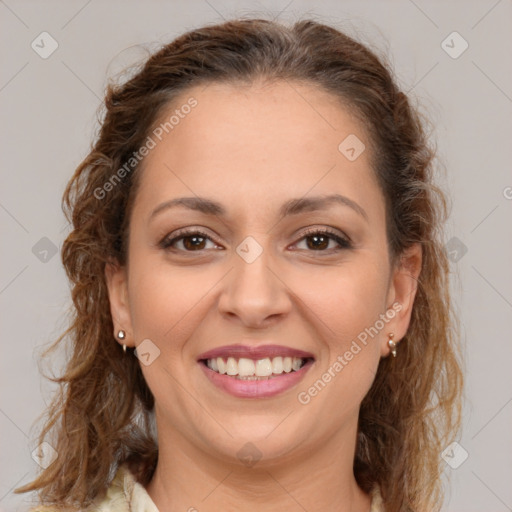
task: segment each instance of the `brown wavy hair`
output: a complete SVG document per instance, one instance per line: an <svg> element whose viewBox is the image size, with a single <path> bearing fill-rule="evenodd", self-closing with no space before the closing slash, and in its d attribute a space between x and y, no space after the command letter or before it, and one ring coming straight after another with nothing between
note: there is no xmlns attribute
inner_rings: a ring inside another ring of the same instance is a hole
<svg viewBox="0 0 512 512"><path fill-rule="evenodd" d="M126 462L140 483L148 485L156 465L159 450L152 429L153 395L144 380L137 357L123 357L122 347L113 338L113 326L104 272L106 262L125 264L130 212L136 190L138 163L100 199L98 192L144 143L161 114L176 97L195 85L212 83L249 84L261 78L314 85L336 96L362 120L371 140L371 162L386 202L388 244L394 262L412 243L422 244L422 267L408 332L400 343L399 357L381 359L373 385L361 404L354 473L359 486L367 493L378 483L387 512L439 510L443 498L441 452L460 430L462 381L458 327L450 300L448 260L442 245L442 228L447 216L447 196L434 184L435 152L426 133L426 121L398 87L386 59L335 28L312 20L302 20L290 26L262 19L237 19L187 32L151 55L133 77L123 83L107 85L100 131L87 156L77 168L64 193L63 208L73 228L62 247L62 260L72 286L73 318L69 327L44 354L45 358L59 343L69 340L73 349L63 376L49 379L61 385L49 407L39 443L52 433L51 443L59 457L31 483L17 489L17 493L39 490L40 503L75 509L85 507L105 492L120 464Z"/></svg>

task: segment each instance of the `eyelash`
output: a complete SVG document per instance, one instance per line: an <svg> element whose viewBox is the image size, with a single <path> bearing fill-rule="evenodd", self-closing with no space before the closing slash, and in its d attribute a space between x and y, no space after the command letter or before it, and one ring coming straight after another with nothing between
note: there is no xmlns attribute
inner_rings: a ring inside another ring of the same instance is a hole
<svg viewBox="0 0 512 512"><path fill-rule="evenodd" d="M316 235L326 236L339 244L339 247L334 249L313 250L307 251L310 252L330 253L352 248L352 245L349 239L341 236L337 233L328 229L311 228L305 231L299 240L300 241L308 237ZM199 235L202 238L204 238L216 243L209 235L199 229L188 230L184 229L177 232L175 236L171 238L167 237L159 244L162 249L169 250L173 250L172 245L176 242L183 239ZM191 253L204 251L205 249L194 251L180 250L174 249L175 251Z"/></svg>

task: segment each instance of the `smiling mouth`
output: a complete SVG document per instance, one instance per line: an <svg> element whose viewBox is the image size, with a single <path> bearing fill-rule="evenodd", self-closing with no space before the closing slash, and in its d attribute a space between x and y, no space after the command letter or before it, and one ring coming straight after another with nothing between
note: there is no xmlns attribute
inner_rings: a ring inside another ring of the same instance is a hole
<svg viewBox="0 0 512 512"><path fill-rule="evenodd" d="M231 357L225 358L219 357L207 359L202 359L200 362L216 373L228 376L238 380L267 380L275 378L285 374L293 373L298 371L306 365L310 361L314 359L309 357L305 358L285 356L286 357L279 356L271 358L270 357L255 360L248 358L237 358Z"/></svg>

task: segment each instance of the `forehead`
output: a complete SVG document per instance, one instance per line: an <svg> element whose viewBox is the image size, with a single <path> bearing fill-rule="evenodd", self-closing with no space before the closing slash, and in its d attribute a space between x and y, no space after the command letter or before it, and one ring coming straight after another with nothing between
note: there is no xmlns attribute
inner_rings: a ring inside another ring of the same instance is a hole
<svg viewBox="0 0 512 512"><path fill-rule="evenodd" d="M139 193L140 201L152 203L178 195L214 196L229 203L235 191L237 197L243 197L257 208L257 203L273 204L272 198L301 197L308 193L322 193L339 192L361 199L364 194L375 197L379 193L369 162L368 151L364 150L356 160L349 159L339 144L346 140L358 140L369 148L369 140L362 124L335 96L312 85L284 81L247 85L209 84L187 90L162 112L151 135L156 144L143 162Z"/></svg>

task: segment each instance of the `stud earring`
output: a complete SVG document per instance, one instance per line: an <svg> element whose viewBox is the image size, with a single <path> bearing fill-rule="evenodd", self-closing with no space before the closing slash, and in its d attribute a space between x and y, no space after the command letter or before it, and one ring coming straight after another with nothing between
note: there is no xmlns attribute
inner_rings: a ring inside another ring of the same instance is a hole
<svg viewBox="0 0 512 512"><path fill-rule="evenodd" d="M126 334L124 330L119 330L117 335L118 339L122 340L126 338ZM126 344L123 344L123 352L126 353Z"/></svg>
<svg viewBox="0 0 512 512"><path fill-rule="evenodd" d="M388 336L389 336L388 345L391 350L391 353L393 357L396 357L397 353L396 347L396 343L393 340L394 335L393 333L389 333Z"/></svg>

